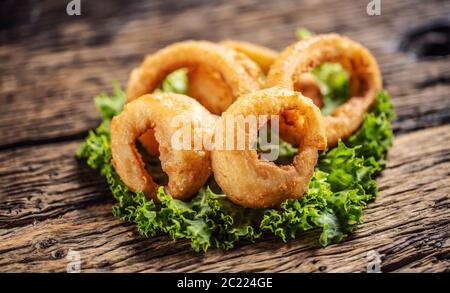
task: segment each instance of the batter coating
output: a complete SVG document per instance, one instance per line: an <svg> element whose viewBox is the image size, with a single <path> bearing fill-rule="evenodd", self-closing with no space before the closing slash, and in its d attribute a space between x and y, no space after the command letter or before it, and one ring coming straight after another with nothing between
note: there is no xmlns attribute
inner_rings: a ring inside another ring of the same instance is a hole
<svg viewBox="0 0 450 293"><path fill-rule="evenodd" d="M288 198L298 198L306 192L318 158L318 150L326 149L326 139L325 130L320 111L309 99L304 97L299 93L278 87L262 90L242 96L224 113L217 123L221 123L221 127L226 127L225 117L229 116L268 115L280 115L282 119L291 112L301 116L292 127L295 131L297 140L300 146L299 152L294 158L292 165L277 166L272 162L259 160L257 151L249 147L243 150L224 150L216 149L212 151L212 166L215 179L226 195L235 203L249 208L264 208L276 206ZM280 134L283 139L284 130L280 128Z"/></svg>
<svg viewBox="0 0 450 293"><path fill-rule="evenodd" d="M128 102L144 94L153 92L167 75L177 69L185 67L190 68L200 66L205 66L219 73L230 89L233 96L237 97L260 88L262 72L256 64L243 54L239 53L234 50L206 41L187 41L174 44L160 50L154 54L147 56L141 66L133 70L129 79L126 91Z"/></svg>
<svg viewBox="0 0 450 293"><path fill-rule="evenodd" d="M170 93L159 94L145 95L125 105L123 112L113 118L111 126L111 141L112 161L115 169L124 183L133 191L142 191L150 198L156 199L156 193L158 186L145 169L145 165L135 145L135 141L144 133L151 129L154 136L154 140L158 143L159 157L163 171L168 175L169 181L165 190L175 198L186 199L195 194L205 183L211 173L210 152L205 150L194 150L174 149L170 139L181 126L173 123L173 118L177 117L183 120L202 125L202 135L213 135L215 119L203 106L193 99L187 96ZM198 133L194 132L192 141Z"/></svg>

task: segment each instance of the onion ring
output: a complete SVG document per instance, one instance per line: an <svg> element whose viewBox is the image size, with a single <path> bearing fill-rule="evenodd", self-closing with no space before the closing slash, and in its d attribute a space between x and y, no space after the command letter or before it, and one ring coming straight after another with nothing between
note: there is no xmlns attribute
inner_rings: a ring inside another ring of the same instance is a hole
<svg viewBox="0 0 450 293"><path fill-rule="evenodd" d="M211 153L213 171L215 179L222 190L234 203L247 207L256 208L263 208L276 206L288 198L298 198L306 192L310 178L313 174L318 157L318 150L326 149L326 140L325 129L320 111L308 98L303 97L300 93L278 87L262 90L242 96L225 111L217 123L218 127L226 127L226 116L247 115L284 115L290 112L295 112L302 116L302 122L295 125L296 133L300 141L300 152L294 157L293 165L278 166L271 162L258 160L257 150L251 148L240 150L224 150L216 148ZM245 129L247 136L249 130ZM280 129L281 135L284 129Z"/></svg>
<svg viewBox="0 0 450 293"><path fill-rule="evenodd" d="M126 93L128 102L144 94L153 92L159 85L167 74L177 69L184 67L208 66L219 73L229 87L232 93L235 98L246 93L260 89L261 83L260 79L262 74L258 66L252 61L244 55L233 50L220 45L205 41L187 41L174 44L162 49L154 54L147 56L141 66L133 70L128 81Z"/></svg>
<svg viewBox="0 0 450 293"><path fill-rule="evenodd" d="M124 183L133 191L143 191L146 196L155 199L158 186L145 169L145 165L135 145L136 139L149 130L153 130L155 140L159 145L160 160L162 169L168 175L169 181L165 190L175 198L186 199L196 193L205 183L211 173L210 160L210 152L205 150L177 150L172 147L171 138L180 127L172 124L173 118L178 116L187 121L194 123L201 123L203 134L212 135L215 123L215 119L203 106L193 99L187 96L170 93L145 95L125 105L124 111L112 119L111 130L111 141L112 161L115 169ZM210 134L206 133L211 130Z"/></svg>
<svg viewBox="0 0 450 293"><path fill-rule="evenodd" d="M246 56L231 49L206 41L187 41L174 44L160 50L154 54L147 56L141 66L133 70L128 81L126 93L128 102L144 94L151 93L158 87L167 74L182 67L187 67L189 81L188 94L199 101L210 111L215 114L221 114L240 95L259 89L263 82L259 80L262 74L258 66ZM155 143L152 139L153 135L146 133L139 139L147 151L153 155L157 154Z"/></svg>
<svg viewBox="0 0 450 293"><path fill-rule="evenodd" d="M371 53L363 46L345 37L335 34L328 34L326 35L317 35L295 43L284 50L269 71L267 79L267 87L276 86L280 86L287 89L293 89L297 79L303 74L308 72L322 63L327 62L331 62L340 63L347 71L351 77L350 83L351 89L351 97L342 105L336 108L332 115L324 117L327 133L328 146L335 146L340 139L345 139L358 129L362 122L365 114L371 107L374 104L376 92L382 88L382 81L380 71L377 62Z"/></svg>

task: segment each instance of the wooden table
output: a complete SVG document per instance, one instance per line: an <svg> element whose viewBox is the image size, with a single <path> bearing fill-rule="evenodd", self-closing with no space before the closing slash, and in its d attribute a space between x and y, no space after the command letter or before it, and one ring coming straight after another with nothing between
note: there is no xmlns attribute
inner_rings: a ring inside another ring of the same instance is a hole
<svg viewBox="0 0 450 293"><path fill-rule="evenodd" d="M177 1L81 1L82 16L66 16L65 1L1 1L0 55L0 271L66 271L68 249L80 251L82 272L101 271L138 272L143 271L229 271L357 272L366 270L368 252L374 250L382 256L381 270L385 272L436 272L449 271L450 122L450 58L438 57L418 60L397 50L398 43L404 30L421 22L450 14L450 1L382 1L381 16L367 16L366 8L368 1ZM74 157L75 150L90 129L101 121L91 98L101 91L110 91L112 81L126 82L129 71L141 61L144 55L173 42L188 39L203 39L218 41L227 38L242 39L281 49L295 40L294 31L297 26L304 26L317 33L339 32L363 43L372 50L381 66L386 88L392 94L397 118L394 125L396 135L394 147L390 150L388 167L378 179L381 194L368 206L364 224L343 243L322 248L308 235L285 244L269 236L255 244L243 243L227 253L212 248L205 254L194 253L187 241L172 242L166 235L145 240L138 236L133 226L118 221L111 213L112 198L103 179Z"/></svg>

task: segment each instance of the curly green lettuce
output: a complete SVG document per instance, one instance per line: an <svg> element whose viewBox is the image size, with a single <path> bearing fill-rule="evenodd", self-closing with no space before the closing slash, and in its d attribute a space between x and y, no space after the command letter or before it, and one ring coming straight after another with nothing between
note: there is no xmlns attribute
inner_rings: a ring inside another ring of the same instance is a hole
<svg viewBox="0 0 450 293"><path fill-rule="evenodd" d="M304 27L298 27L295 32L295 34L298 40L302 40L303 39L309 37L313 35L313 33L306 28Z"/></svg>
<svg viewBox="0 0 450 293"><path fill-rule="evenodd" d="M337 63L323 63L312 70L311 72L316 79L319 85L321 94L323 98L323 106L321 110L324 115L330 115L335 109L346 101L350 93L350 88L349 83L350 79L349 75L341 65Z"/></svg>
<svg viewBox="0 0 450 293"><path fill-rule="evenodd" d="M311 73L319 84L320 92L323 98L323 106L321 110L324 115L330 115L335 109L346 101L350 93L350 77L346 70L338 63L325 62L312 70ZM296 36L298 40L302 40L315 34L303 27L299 27L296 31Z"/></svg>
<svg viewBox="0 0 450 293"><path fill-rule="evenodd" d="M160 88L157 90L164 92L170 92L180 94L186 94L188 90L188 84L187 69L185 68L181 68L167 75L167 76L162 83Z"/></svg>
<svg viewBox="0 0 450 293"><path fill-rule="evenodd" d="M352 232L361 221L367 203L375 197L378 192L374 177L385 165L384 157L392 142L392 131L390 122L393 116L389 95L383 91L377 94L377 102L373 110L367 114L361 128L345 142L340 142L337 147L322 153L306 194L298 200L286 200L279 209L248 209L234 204L218 189L213 179L187 203L173 198L161 187L158 191L159 204L145 197L142 192L132 193L123 183L111 164L110 133L110 119L121 112L125 99L124 93L117 87L111 97L103 94L95 98L95 103L101 114L103 121L97 129L89 132L88 136L77 151L77 157L85 159L90 167L97 170L106 178L112 194L116 201L113 207L114 215L124 221L135 224L139 233L146 238L165 233L174 239L188 239L194 251L205 251L212 246L226 250L233 248L240 241L255 241L265 233L271 233L285 241L296 238L304 231L313 230L320 231L319 243L324 246L340 241ZM297 149L285 142L280 142L280 155L283 160L289 160L297 153ZM187 90L187 84L183 86L177 83L187 83L185 72L169 82L178 89ZM149 172L157 172L157 160L145 155ZM172 88L161 86L164 91L176 91Z"/></svg>

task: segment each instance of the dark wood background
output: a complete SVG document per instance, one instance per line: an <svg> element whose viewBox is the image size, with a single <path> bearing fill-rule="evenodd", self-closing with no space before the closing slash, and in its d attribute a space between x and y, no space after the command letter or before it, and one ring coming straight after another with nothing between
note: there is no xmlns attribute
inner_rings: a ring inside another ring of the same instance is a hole
<svg viewBox="0 0 450 293"><path fill-rule="evenodd" d="M397 50L404 30L425 22L450 15L450 2L434 0L382 1L382 16L366 15L367 0L343 1L193 1L168 0L164 1L81 1L82 16L67 16L65 12L66 1L25 1L4 0L0 7L0 271L66 271L68 249L81 252L81 271L230 271L360 272L366 270L368 251L374 250L382 256L381 270L385 272L436 272L449 271L450 118L450 57L419 58ZM378 179L381 195L368 207L364 224L342 244L319 248L310 234L285 244L270 236L255 244L243 243L228 253L213 249L204 254L193 253L186 241L174 242L164 236L147 239L140 238L133 227L114 218L111 212L112 199L102 178L74 158L75 150L90 129L96 127L100 120L91 99L101 91L110 91L112 81L126 82L129 71L141 61L144 55L173 42L188 39L203 39L218 41L227 38L247 40L280 50L295 40L294 31L297 26L304 26L317 33L339 32L361 42L371 49L380 63L386 87L392 95L397 118L394 124L396 137L387 168Z"/></svg>

